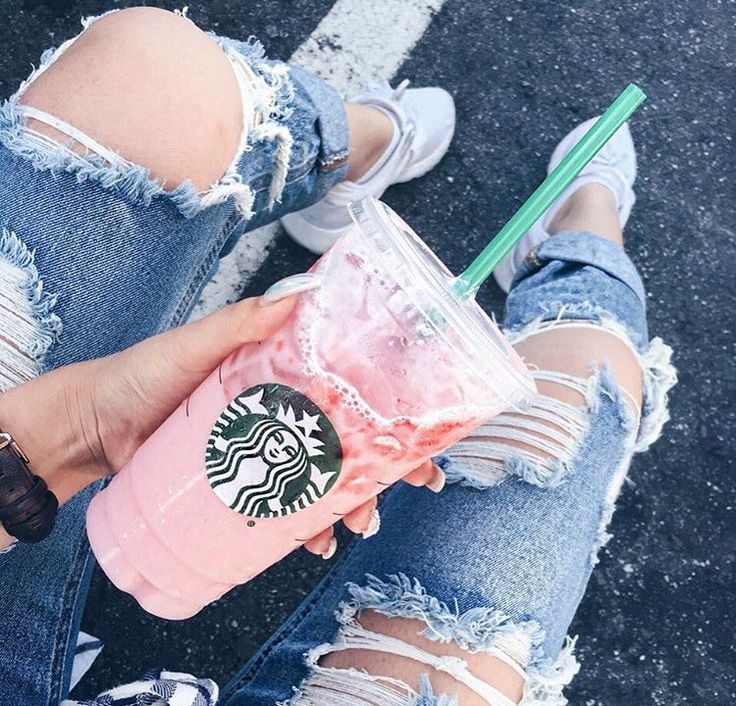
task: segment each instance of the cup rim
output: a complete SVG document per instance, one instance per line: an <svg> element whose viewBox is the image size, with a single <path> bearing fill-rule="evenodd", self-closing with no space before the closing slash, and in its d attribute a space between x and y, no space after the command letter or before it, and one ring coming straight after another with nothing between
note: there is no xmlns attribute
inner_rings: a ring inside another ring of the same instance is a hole
<svg viewBox="0 0 736 706"><path fill-rule="evenodd" d="M391 244L412 269L421 275L427 286L432 307L439 315L459 332L462 339L475 349L473 355L465 355L454 346L455 352L465 358L469 367L479 379L484 380L489 372L478 369L475 360L487 358L497 375L498 365L505 373L512 385L494 386L494 391L512 407L521 407L529 403L536 394L536 387L533 379L523 361L488 315L474 299L459 300L453 290L453 285L456 279L444 264L411 227L392 209L372 196L348 206L353 221L363 235L377 261L385 266L375 241L379 238L390 240ZM408 290L407 295L420 312L424 308ZM431 269L427 265L428 259L436 266ZM433 324L435 331L442 335L440 328Z"/></svg>

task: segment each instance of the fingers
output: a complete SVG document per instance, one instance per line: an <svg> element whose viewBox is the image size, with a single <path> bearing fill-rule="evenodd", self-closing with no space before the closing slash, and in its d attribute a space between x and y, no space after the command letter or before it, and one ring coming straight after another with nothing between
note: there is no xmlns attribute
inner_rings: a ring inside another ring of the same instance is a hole
<svg viewBox="0 0 736 706"><path fill-rule="evenodd" d="M376 534L380 528L380 517L377 507L377 498L373 497L343 517L343 522L348 529L366 539ZM429 460L405 476L403 480L412 485L418 487L425 486L434 492L440 492L445 484L445 474L433 461ZM332 526L306 542L304 546L309 551L325 559L330 559L334 555L337 545Z"/></svg>
<svg viewBox="0 0 736 706"><path fill-rule="evenodd" d="M314 554L320 556L324 559L329 559L334 555L337 548L337 542L331 526L314 537L307 541L304 545L305 549Z"/></svg>
<svg viewBox="0 0 736 706"><path fill-rule="evenodd" d="M363 538L367 538L377 533L380 527L380 517L376 508L377 499L373 498L343 517L343 521L347 528L357 534L362 534ZM308 551L325 559L331 558L336 551L337 542L331 526L306 542L304 546Z"/></svg>
<svg viewBox="0 0 736 706"><path fill-rule="evenodd" d="M343 517L343 522L348 529L357 534L362 534L364 539L372 536L376 534L380 527L380 517L377 510L377 499L375 497L359 506Z"/></svg>
<svg viewBox="0 0 736 706"><path fill-rule="evenodd" d="M416 487L424 486L438 494L444 487L446 480L444 472L431 460L429 460L402 478L402 480Z"/></svg>

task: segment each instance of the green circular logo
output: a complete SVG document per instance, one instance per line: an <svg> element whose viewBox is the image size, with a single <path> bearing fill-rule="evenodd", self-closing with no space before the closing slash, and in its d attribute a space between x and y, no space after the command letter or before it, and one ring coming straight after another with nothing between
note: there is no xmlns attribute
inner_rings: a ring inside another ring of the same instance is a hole
<svg viewBox="0 0 736 706"><path fill-rule="evenodd" d="M213 428L207 445L205 463L208 480L215 493L227 506L239 513L253 517L274 517L287 515L308 507L326 494L334 485L339 475L342 461L342 450L338 434L329 419L315 403L294 388L269 382L251 387L236 397L221 413Z"/></svg>

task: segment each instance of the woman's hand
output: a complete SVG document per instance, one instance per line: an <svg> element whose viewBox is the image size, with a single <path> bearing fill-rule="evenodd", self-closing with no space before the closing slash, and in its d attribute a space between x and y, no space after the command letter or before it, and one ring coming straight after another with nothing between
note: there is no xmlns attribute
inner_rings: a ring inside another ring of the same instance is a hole
<svg viewBox="0 0 736 706"><path fill-rule="evenodd" d="M146 340L126 350L107 357L66 366L43 375L0 396L0 427L11 433L29 457L34 471L44 477L61 502L95 480L117 472L129 461L137 449L200 383L232 352L246 343L264 339L275 332L291 311L295 301L287 300L265 307L251 298L225 308L200 320Z"/></svg>
<svg viewBox="0 0 736 706"><path fill-rule="evenodd" d="M79 425L95 431L95 438L89 440L103 474L113 474L124 466L142 444L210 374L229 355L245 344L267 339L280 327L291 312L295 302L293 298L268 306L261 305L258 299L252 298L225 308L200 320L146 340L135 346L112 356L95 361L93 375L95 383L92 389L87 385L89 401L85 406L90 412L87 420L82 419Z"/></svg>
<svg viewBox="0 0 736 706"><path fill-rule="evenodd" d="M197 321L146 340L117 354L60 368L0 395L0 428L11 433L30 459L33 470L43 477L60 502L64 502L88 484L121 469L141 445L225 358L244 344L266 339L278 329L291 312L295 300L291 298L263 307L258 299L244 300ZM374 517L375 501L371 501L343 518L352 531L367 533ZM413 484L437 484L437 472L429 465L406 477ZM322 547L325 535L330 546L331 530L307 543L307 548L323 556L326 552Z"/></svg>

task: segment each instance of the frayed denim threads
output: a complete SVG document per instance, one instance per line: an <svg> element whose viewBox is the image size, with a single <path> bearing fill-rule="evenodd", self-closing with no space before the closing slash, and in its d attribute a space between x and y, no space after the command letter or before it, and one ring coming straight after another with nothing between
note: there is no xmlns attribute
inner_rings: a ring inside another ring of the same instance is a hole
<svg viewBox="0 0 736 706"><path fill-rule="evenodd" d="M0 231L0 332L0 393L14 386L30 380L42 371L46 355L52 344L58 340L62 328L61 319L53 312L58 296L44 291L43 282L36 267L34 254L14 232L2 227Z"/></svg>

